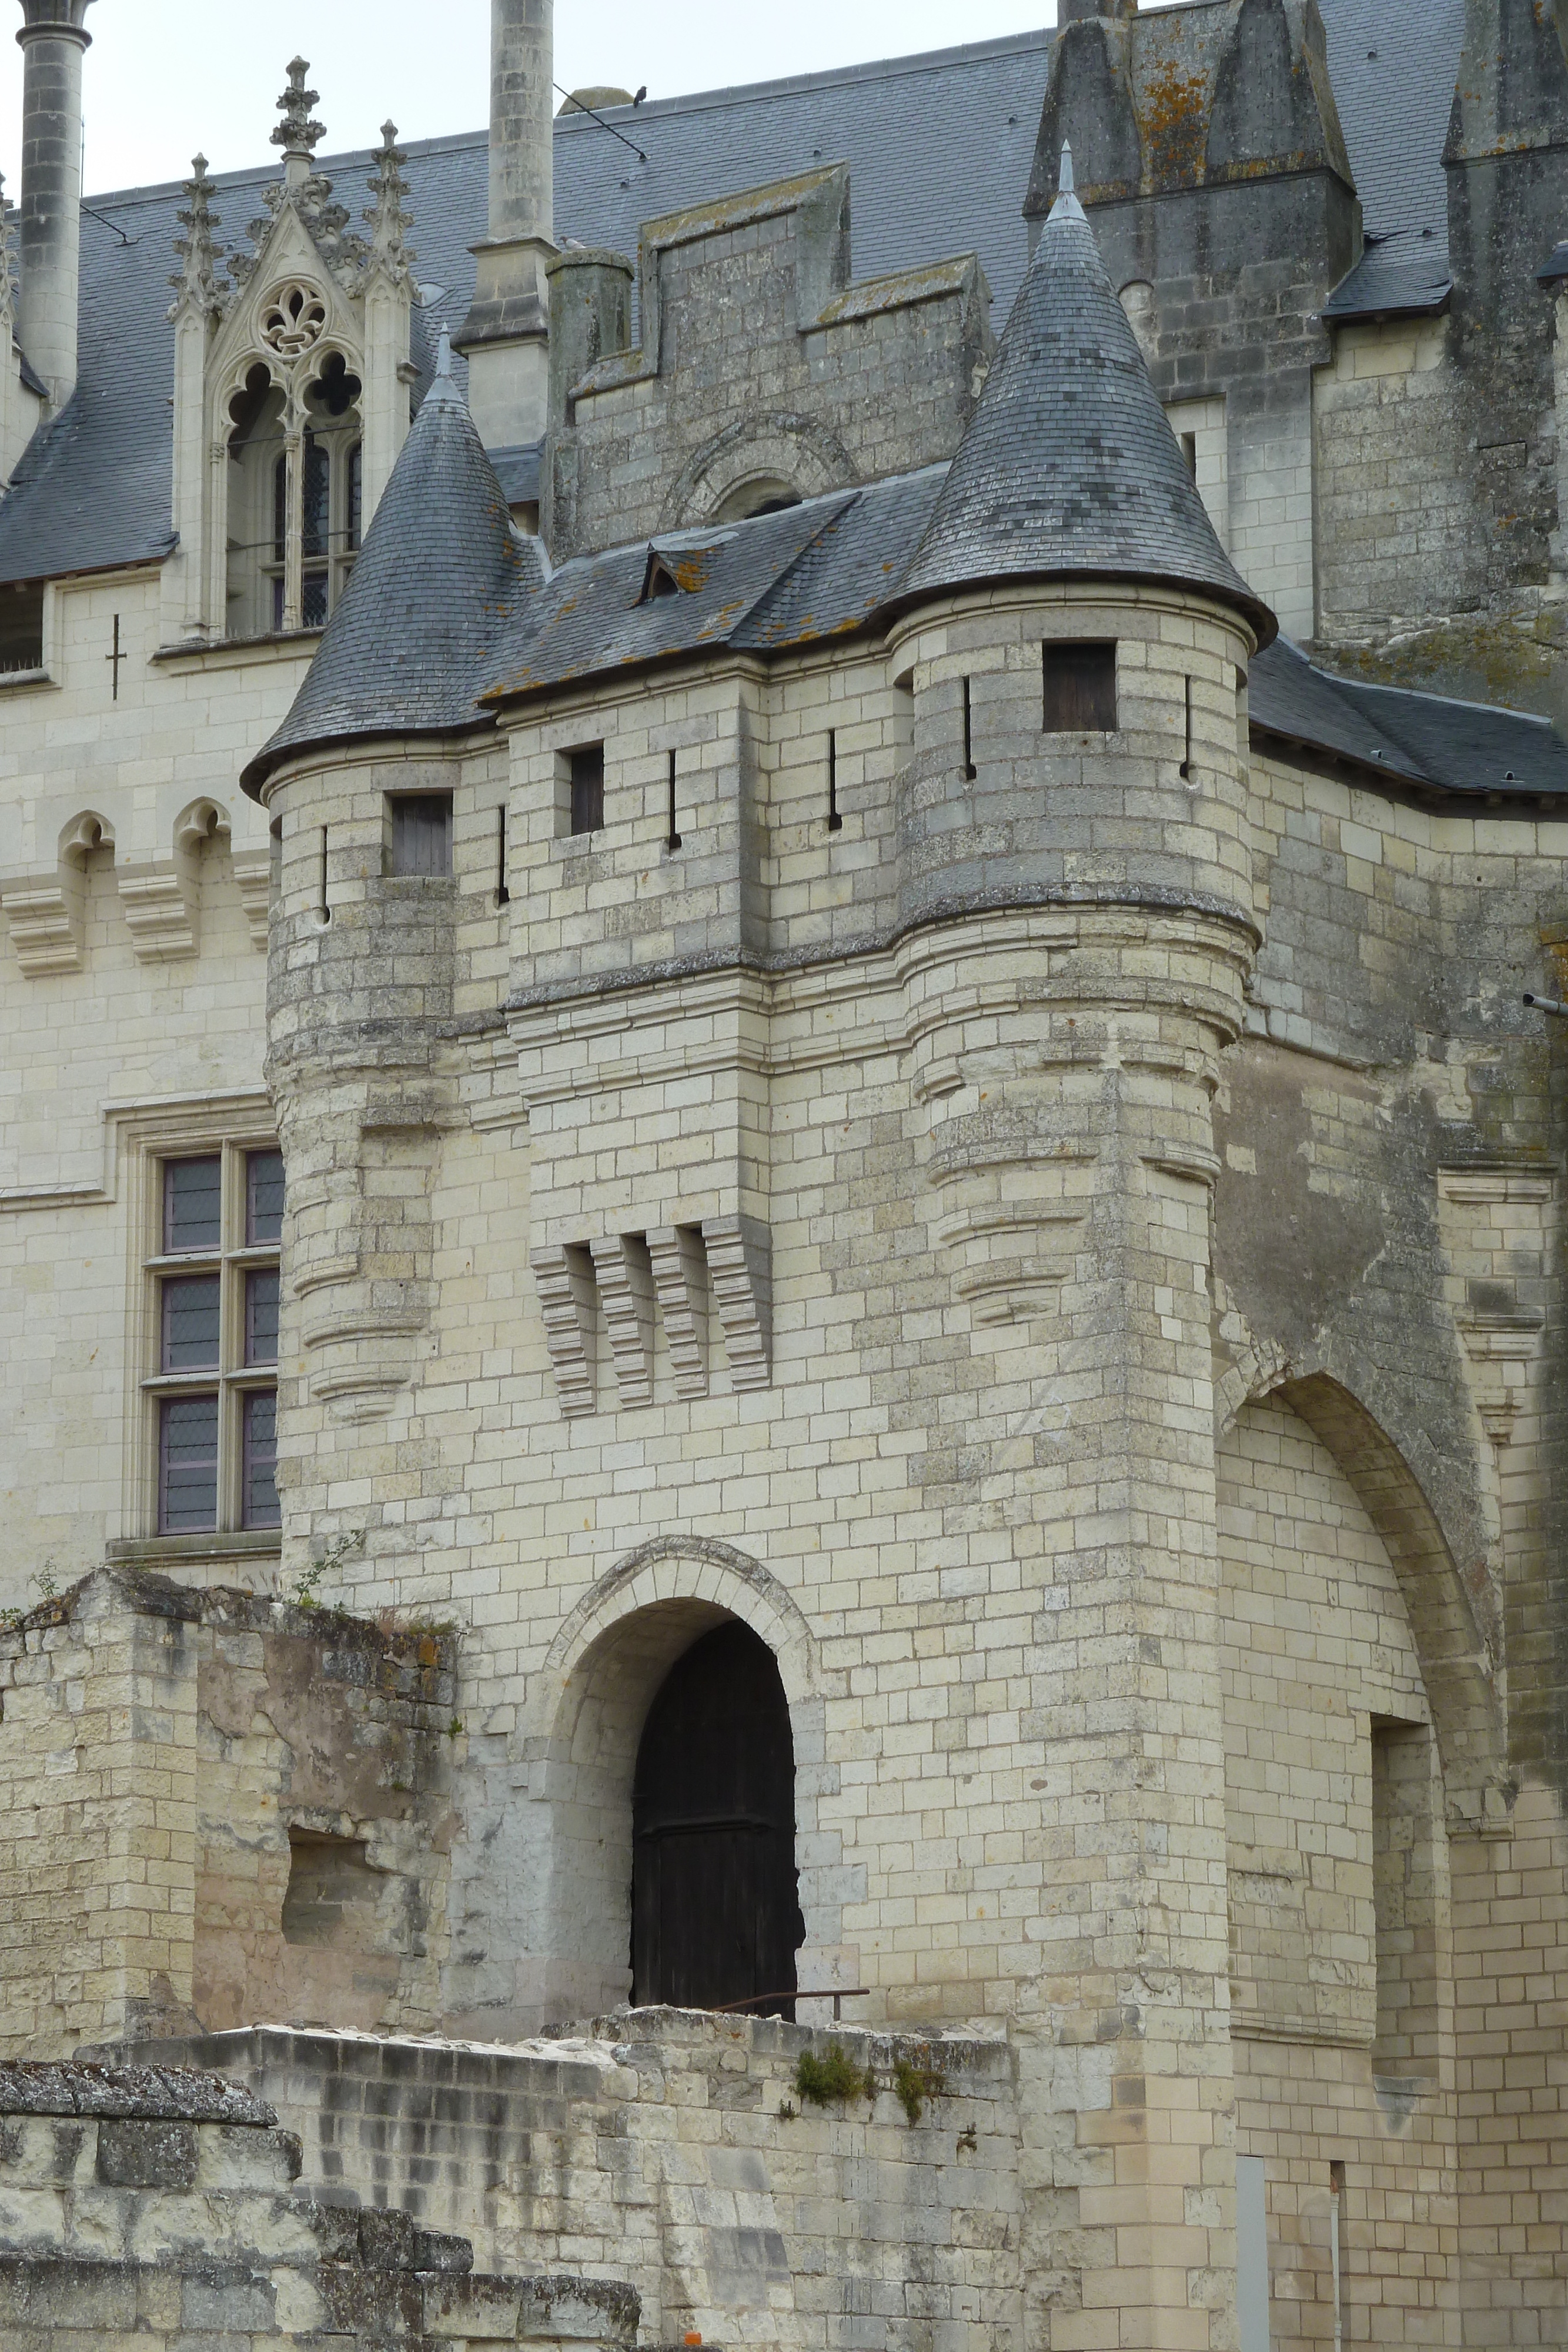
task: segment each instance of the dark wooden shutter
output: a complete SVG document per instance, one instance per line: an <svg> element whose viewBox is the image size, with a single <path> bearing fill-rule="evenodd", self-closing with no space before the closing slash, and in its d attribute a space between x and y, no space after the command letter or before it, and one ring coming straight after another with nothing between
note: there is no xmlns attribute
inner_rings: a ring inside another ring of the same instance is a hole
<svg viewBox="0 0 1568 2352"><path fill-rule="evenodd" d="M639 1748L633 1793L632 1972L634 2002L710 2008L771 1994L770 2011L792 2018L796 1950L803 1938L794 1858L794 1765L788 1706L774 1659L765 1644L745 1626L727 1624L703 1637L674 1666L651 1706Z"/></svg>
<svg viewBox="0 0 1568 2352"><path fill-rule="evenodd" d="M1042 649L1043 684L1043 730L1049 732L1114 731L1117 724L1115 643L1068 642L1045 644Z"/></svg>

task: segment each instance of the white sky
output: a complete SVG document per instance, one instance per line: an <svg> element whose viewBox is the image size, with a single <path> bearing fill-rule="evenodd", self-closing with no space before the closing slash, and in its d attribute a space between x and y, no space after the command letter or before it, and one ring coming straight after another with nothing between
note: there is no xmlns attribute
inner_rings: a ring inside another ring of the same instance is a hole
<svg viewBox="0 0 1568 2352"><path fill-rule="evenodd" d="M85 163L87 194L183 177L198 146L219 172L273 161L268 137L287 61L298 51L308 58L329 151L372 144L389 113L406 140L480 128L487 119L488 0L268 0L259 7L225 0L95 0L87 23L94 39L85 61ZM1020 32L1054 21L1055 0L970 0L963 9L937 0L799 0L738 6L730 0L565 0L556 10L556 78L568 88L606 82L663 97ZM14 202L19 164L21 54L0 22L0 167ZM0 0L0 16L17 22L16 0Z"/></svg>

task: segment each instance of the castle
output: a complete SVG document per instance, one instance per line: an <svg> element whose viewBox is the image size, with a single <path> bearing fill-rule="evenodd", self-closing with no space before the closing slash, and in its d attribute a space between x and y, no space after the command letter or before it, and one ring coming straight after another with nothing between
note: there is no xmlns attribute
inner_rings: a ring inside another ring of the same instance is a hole
<svg viewBox="0 0 1568 2352"><path fill-rule="evenodd" d="M490 133L326 160L303 59L278 99L280 168L79 200L89 0L25 0L21 198L0 281L0 961L5 1549L0 1577L0 2339L39 2352L91 2342L713 2343L816 2352L1294 2352L1358 2344L1531 2348L1568 2341L1568 1631L1563 1273L1568 893L1568 0L1064 0L1056 31L697 100L554 99L548 0L494 0Z"/></svg>

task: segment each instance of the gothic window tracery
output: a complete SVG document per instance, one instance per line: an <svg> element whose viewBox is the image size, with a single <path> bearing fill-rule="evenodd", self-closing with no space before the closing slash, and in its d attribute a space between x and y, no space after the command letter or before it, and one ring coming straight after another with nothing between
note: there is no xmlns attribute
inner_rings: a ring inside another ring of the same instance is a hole
<svg viewBox="0 0 1568 2352"><path fill-rule="evenodd" d="M333 352L302 390L279 385L267 370L257 364L232 404L227 635L236 636L322 627L340 597L359 547L362 495L361 383L340 353ZM294 415L302 415L298 431L289 428Z"/></svg>

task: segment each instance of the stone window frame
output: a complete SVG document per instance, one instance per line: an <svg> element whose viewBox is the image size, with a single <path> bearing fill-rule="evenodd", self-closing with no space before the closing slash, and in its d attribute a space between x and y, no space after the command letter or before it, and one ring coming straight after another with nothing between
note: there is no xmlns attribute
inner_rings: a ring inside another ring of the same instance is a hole
<svg viewBox="0 0 1568 2352"><path fill-rule="evenodd" d="M281 1149L271 1108L265 1097L232 1097L137 1120L129 1135L126 1196L130 1224L129 1429L126 1523L145 1540L179 1543L183 1535L162 1530L161 1404L169 1394L217 1391L220 1399L217 1510L212 1529L184 1532L200 1542L218 1544L242 1536L248 1544L281 1544L278 1526L246 1527L242 1496L244 1396L277 1390L279 1365L245 1365L246 1274L281 1265L281 1243L249 1246L245 1240L246 1163L252 1154ZM225 1286L217 1373L166 1376L161 1369L162 1277L217 1269ZM223 1160L221 1244L218 1251L170 1255L162 1250L163 1168L169 1160L214 1155Z"/></svg>

